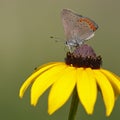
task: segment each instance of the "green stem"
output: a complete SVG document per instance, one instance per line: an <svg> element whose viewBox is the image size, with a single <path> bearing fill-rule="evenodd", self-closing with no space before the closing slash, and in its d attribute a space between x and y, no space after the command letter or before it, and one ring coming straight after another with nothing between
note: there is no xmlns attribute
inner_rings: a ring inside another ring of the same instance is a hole
<svg viewBox="0 0 120 120"><path fill-rule="evenodd" d="M75 118L77 111L79 100L76 87L74 88L76 89L74 89L71 103L69 115L68 120L75 120Z"/></svg>

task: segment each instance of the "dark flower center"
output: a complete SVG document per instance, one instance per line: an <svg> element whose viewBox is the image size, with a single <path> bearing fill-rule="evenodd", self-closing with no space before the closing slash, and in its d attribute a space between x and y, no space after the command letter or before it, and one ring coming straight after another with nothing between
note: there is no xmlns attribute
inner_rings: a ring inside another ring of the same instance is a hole
<svg viewBox="0 0 120 120"><path fill-rule="evenodd" d="M102 59L101 56L96 56L96 54L92 48L93 47L88 46L87 44L83 44L80 46L76 47L76 48L72 53L68 52L67 52L66 56L65 61L67 65L71 65L75 67L82 67L87 68L89 67L93 69L99 69L102 63Z"/></svg>

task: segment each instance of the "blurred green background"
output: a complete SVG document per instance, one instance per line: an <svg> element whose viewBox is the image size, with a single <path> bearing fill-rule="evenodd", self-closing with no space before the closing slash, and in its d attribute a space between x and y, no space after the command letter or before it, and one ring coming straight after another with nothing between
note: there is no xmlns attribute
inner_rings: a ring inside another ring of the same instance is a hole
<svg viewBox="0 0 120 120"><path fill-rule="evenodd" d="M59 110L50 117L47 113L47 98L49 91L44 94L39 101L36 107L30 106L30 89L28 89L23 99L21 101L18 95L20 86L31 73L33 72L34 68L44 63L52 61L63 61L65 56L65 47L64 42L58 42L56 43L54 39L50 39L50 36L60 37L63 41L65 38L63 28L61 21L60 14L61 9L68 8L73 10L80 14L88 17L94 20L99 25L99 29L97 30L94 38L87 42L89 44L93 46L98 55L102 55L103 59L103 67L119 75L120 75L120 58L119 54L120 48L120 1L118 0L55 0L0 0L0 67L1 65L0 74L0 119L3 120L67 120L68 113L70 105L70 100ZM107 119L111 120L120 119L120 97L117 101L114 109L110 117L108 118L105 117L105 110L102 98L99 94L98 97L93 116L88 116L81 105L79 105L79 109L77 115L77 119L82 120L103 120Z"/></svg>

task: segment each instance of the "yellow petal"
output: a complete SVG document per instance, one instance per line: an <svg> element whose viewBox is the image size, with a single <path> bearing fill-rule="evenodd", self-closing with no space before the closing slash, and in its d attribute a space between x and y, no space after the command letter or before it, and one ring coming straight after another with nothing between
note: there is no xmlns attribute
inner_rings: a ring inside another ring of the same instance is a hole
<svg viewBox="0 0 120 120"><path fill-rule="evenodd" d="M111 72L107 70L103 69L100 69L100 71L104 73L105 77L106 75L109 80L114 90L116 98L120 93L120 78Z"/></svg>
<svg viewBox="0 0 120 120"><path fill-rule="evenodd" d="M37 77L32 86L31 91L31 104L35 106L36 105L39 98L45 91L49 87L61 76L64 71L64 70L67 66L64 64L59 64L55 66L41 74L39 77Z"/></svg>
<svg viewBox="0 0 120 120"><path fill-rule="evenodd" d="M50 68L48 67L51 67L55 65L62 64L66 64L63 62L51 62L44 64L36 68L34 72L36 72L40 70L41 68L45 68L46 70Z"/></svg>
<svg viewBox="0 0 120 120"><path fill-rule="evenodd" d="M75 86L76 80L76 69L73 67L67 67L63 72L63 74L53 85L50 91L49 97L48 100L48 113L51 114L61 107L68 99L70 96Z"/></svg>
<svg viewBox="0 0 120 120"><path fill-rule="evenodd" d="M91 68L82 69L78 68L77 71L77 77L78 75L77 83L77 87L78 95L82 104L83 105L85 109L88 114L92 114L94 109L95 101L96 103L97 93L97 88L96 83L93 72L91 69Z"/></svg>
<svg viewBox="0 0 120 120"><path fill-rule="evenodd" d="M24 93L28 87L40 74L54 66L58 64L64 64L61 62L50 62L52 63L45 64L41 66L28 78L23 84L20 89L19 94L20 98L22 98L24 94Z"/></svg>
<svg viewBox="0 0 120 120"><path fill-rule="evenodd" d="M102 94L106 109L106 115L109 116L110 115L112 111L114 106L115 100L114 92L111 84L105 75L99 70L92 70L94 71L97 83L101 90Z"/></svg>

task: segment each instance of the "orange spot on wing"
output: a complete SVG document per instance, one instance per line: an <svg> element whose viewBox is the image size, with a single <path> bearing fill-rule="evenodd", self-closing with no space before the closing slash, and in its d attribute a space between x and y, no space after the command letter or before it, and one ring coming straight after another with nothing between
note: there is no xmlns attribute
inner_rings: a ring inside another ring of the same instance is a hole
<svg viewBox="0 0 120 120"><path fill-rule="evenodd" d="M86 22L93 31L97 30L95 29L97 28L93 25L95 24L88 19L86 18L81 18L77 21L80 22Z"/></svg>
<svg viewBox="0 0 120 120"><path fill-rule="evenodd" d="M79 22L83 22L83 18L81 18L77 21Z"/></svg>

